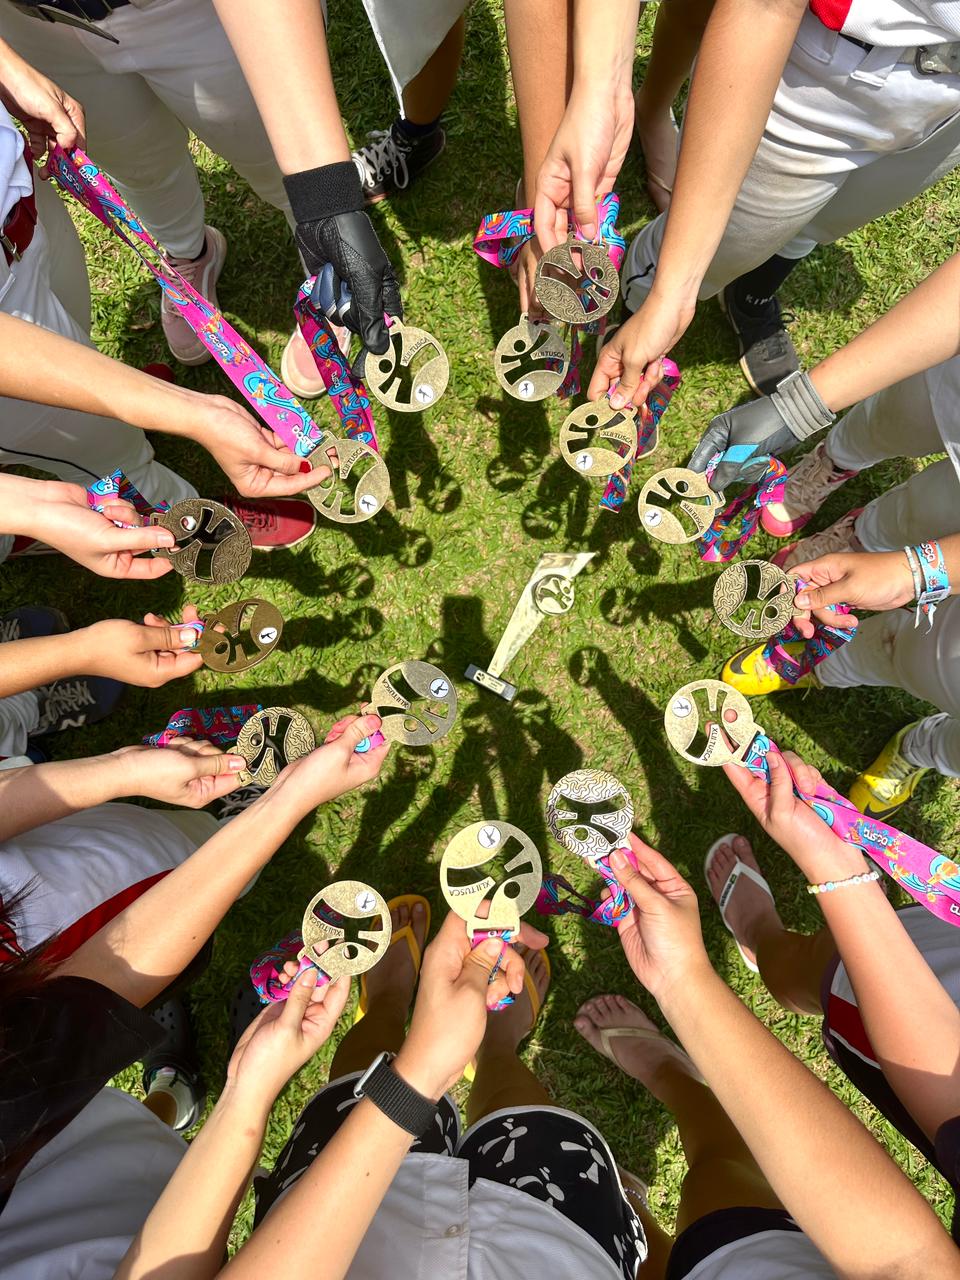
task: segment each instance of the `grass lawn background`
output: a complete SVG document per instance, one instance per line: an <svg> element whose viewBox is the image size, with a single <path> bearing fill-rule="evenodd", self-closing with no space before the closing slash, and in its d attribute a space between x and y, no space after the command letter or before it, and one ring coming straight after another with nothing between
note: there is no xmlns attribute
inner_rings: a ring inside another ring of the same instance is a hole
<svg viewBox="0 0 960 1280"><path fill-rule="evenodd" d="M752 837L787 926L812 932L821 918L793 864L761 835L718 770L698 769L673 755L662 732L662 709L671 691L689 679L716 675L738 641L714 620L709 602L717 568L702 565L691 547L672 548L648 539L638 527L635 496L653 470L682 463L712 415L746 397L733 338L715 303L705 303L674 353L685 380L664 420L659 454L639 468L619 517L597 510L602 483L579 479L559 458L554 442L567 409L555 400L524 406L501 393L491 368L493 349L520 310L512 282L471 253L472 237L482 214L510 207L521 158L499 5L477 0L470 12L462 74L446 117L448 151L409 194L377 207L372 218L401 279L407 318L439 336L451 360L451 385L439 408L424 416L375 412L394 491L388 511L352 529L321 521L313 538L294 551L258 555L242 584L187 592L176 574L149 585L117 585L54 560L11 563L4 574L4 604L63 603L74 625L153 610L174 615L186 599L211 610L243 595L262 595L279 606L287 622L280 649L265 663L231 680L210 671L158 690L131 689L109 721L55 742L58 757L110 750L160 728L178 706L255 701L299 707L319 730L359 705L381 669L403 658L427 657L458 681L462 711L453 732L434 750L393 750L379 782L323 808L299 829L219 929L213 964L192 992L211 1098L223 1079L229 995L252 957L294 926L311 894L341 874L368 880L386 895L422 890L442 913L436 868L446 842L461 827L483 816L506 818L532 835L548 866L590 891L596 882L547 835L542 808L552 782L579 765L609 769L632 791L638 831L679 865L700 893L706 942L715 966L760 1018L863 1118L943 1215L953 1200L938 1174L851 1088L822 1051L818 1020L787 1015L743 967L702 882L703 852L718 835L737 829ZM549 923L554 984L525 1056L557 1099L600 1125L620 1161L651 1183L651 1207L670 1229L685 1167L674 1124L660 1106L585 1044L570 1024L581 1001L597 992L622 991L657 1013L631 975L613 932L571 917ZM911 205L801 263L782 290L802 362L808 366L853 337L954 251L960 183L955 173ZM230 255L218 290L223 311L276 369L290 328L299 267L286 222L258 200L221 159L195 146L210 221L226 233ZM896 729L925 710L900 690L793 693L757 706L758 719L777 741L798 751L842 791ZM94 294L95 336L103 349L135 366L168 358L159 322L160 294L132 254L85 216L80 216ZM547 620L506 673L521 691L512 707L460 679L468 662L488 663L521 588L544 551L567 549L598 553L576 584L576 607L562 619ZM359 0L345 0L331 9L331 49L342 112L353 140L391 120L396 106ZM906 830L937 848L955 848L960 803L954 783L929 779L900 820ZM275 1107L263 1159L272 1161L311 1092L324 1081L333 1043L290 1085ZM211 497L224 490L223 476L200 448L159 436L156 453ZM911 462L877 466L829 502L817 529L907 476ZM633 152L621 174L622 226L629 237L653 214ZM183 385L233 395L224 375L212 364L176 373ZM648 54L653 14L647 13L638 33L637 79ZM775 544L761 533L749 552L769 555ZM249 1196L233 1236L242 1240L250 1219ZM321 401L314 407L321 421L335 426L331 408Z"/></svg>

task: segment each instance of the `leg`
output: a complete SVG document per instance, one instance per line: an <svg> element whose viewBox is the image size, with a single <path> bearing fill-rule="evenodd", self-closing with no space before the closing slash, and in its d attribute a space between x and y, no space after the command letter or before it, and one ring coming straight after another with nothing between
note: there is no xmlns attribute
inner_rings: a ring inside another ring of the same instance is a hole
<svg viewBox="0 0 960 1280"><path fill-rule="evenodd" d="M365 1070L379 1053L385 1050L396 1053L403 1043L407 1018L417 979L410 950L407 945L390 946L381 963L366 975L368 1006L366 1015L347 1032L338 1046L330 1070L330 1080L334 1081L352 1073ZM410 923L421 951L425 945L426 917L422 905L415 903L412 916L408 907L404 905L391 914L394 931Z"/></svg>
<svg viewBox="0 0 960 1280"><path fill-rule="evenodd" d="M615 1042L616 1065L629 1076L641 1082L675 1116L688 1165L677 1220L677 1234L698 1219L718 1209L744 1206L782 1208L745 1144L683 1050L663 1035L646 1035L642 1038L618 1038ZM608 1028L633 1027L648 1034L657 1032L654 1025L639 1008L621 996L598 996L581 1007L574 1025L597 1051L605 1054L600 1033Z"/></svg>
<svg viewBox="0 0 960 1280"><path fill-rule="evenodd" d="M551 0L548 6L542 0L505 0L504 7L511 69L524 157L523 198L521 205L532 205L538 171L565 111L572 80L572 47L571 42L572 0Z"/></svg>
<svg viewBox="0 0 960 1280"><path fill-rule="evenodd" d="M423 126L431 125L438 121L455 89L462 56L465 34L465 19L462 15L454 23L443 40L418 74L404 87L402 98L404 118L413 124Z"/></svg>
<svg viewBox="0 0 960 1280"><path fill-rule="evenodd" d="M497 1110L522 1106L552 1106L552 1100L531 1070L516 1057L519 1045L532 1029L534 1018L529 995L525 988L508 1009L488 1015L487 1030L477 1055L476 1074L467 1106L468 1127ZM525 956L527 967L541 1003L547 990L549 979L542 953L519 948Z"/></svg>
<svg viewBox="0 0 960 1280"><path fill-rule="evenodd" d="M828 929L824 928L809 936L785 929L771 898L749 878L741 875L724 907L725 918L739 943L759 967L761 977L770 992L785 1009L797 1014L822 1015L820 992L823 975L837 950ZM737 859L757 871L761 871L749 841L738 835L730 845L721 846L711 864L708 877L711 894L717 902Z"/></svg>
<svg viewBox="0 0 960 1280"><path fill-rule="evenodd" d="M672 112L673 104L689 74L705 27L713 8L713 0L680 0L660 7L656 21L651 52L642 84L636 94L636 128L646 163L648 190L659 211L663 212L668 205L675 174L678 136Z"/></svg>

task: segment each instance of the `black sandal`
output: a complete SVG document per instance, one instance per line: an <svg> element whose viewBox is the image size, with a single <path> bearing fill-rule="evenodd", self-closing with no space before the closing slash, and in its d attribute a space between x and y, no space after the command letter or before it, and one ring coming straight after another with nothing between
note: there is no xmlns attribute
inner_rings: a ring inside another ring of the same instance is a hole
<svg viewBox="0 0 960 1280"><path fill-rule="evenodd" d="M176 1132L184 1132L199 1121L206 1099L206 1091L201 1072L192 1028L187 1008L178 997L172 997L151 1011L151 1016L166 1033L164 1042L144 1057L142 1083L145 1092L149 1093L158 1073L165 1069L173 1070L180 1079L186 1083L190 1091L192 1105L186 1119L172 1126Z"/></svg>

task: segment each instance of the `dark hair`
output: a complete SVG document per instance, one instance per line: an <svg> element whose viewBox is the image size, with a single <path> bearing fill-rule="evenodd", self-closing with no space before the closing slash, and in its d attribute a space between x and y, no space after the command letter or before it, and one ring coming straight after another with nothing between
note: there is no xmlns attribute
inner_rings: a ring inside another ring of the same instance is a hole
<svg viewBox="0 0 960 1280"><path fill-rule="evenodd" d="M48 939L27 951L23 949L17 939L16 918L26 900L36 887L36 880L32 880L8 897L0 896L0 1006L9 1000L32 994L48 980L55 966L45 957L53 939ZM0 1018L0 1066L9 1057L9 1048L3 1041L2 1018Z"/></svg>

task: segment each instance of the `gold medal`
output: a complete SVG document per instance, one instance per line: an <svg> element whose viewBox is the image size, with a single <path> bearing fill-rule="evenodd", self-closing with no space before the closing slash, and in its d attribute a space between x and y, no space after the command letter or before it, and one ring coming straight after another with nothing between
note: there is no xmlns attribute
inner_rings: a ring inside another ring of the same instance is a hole
<svg viewBox="0 0 960 1280"><path fill-rule="evenodd" d="M682 468L670 468L657 473L648 480L641 491L638 506L641 522L645 530L655 538L666 543L677 544L691 542L704 535L725 503L724 495L711 489L704 475Z"/></svg>
<svg viewBox="0 0 960 1280"><path fill-rule="evenodd" d="M150 522L170 530L176 540L176 547L155 549L154 554L168 558L177 572L189 579L205 583L227 584L241 578L249 566L252 556L252 540L242 521L225 506L209 499L191 498L174 504L170 509L153 515Z"/></svg>
<svg viewBox="0 0 960 1280"><path fill-rule="evenodd" d="M532 840L522 831L508 822L494 820L473 823L456 834L445 849L440 866L441 889L448 906L466 922L471 935L482 931L501 932L510 931L515 938L520 926L520 918L535 902L542 883L542 866L540 856Z"/></svg>
<svg viewBox="0 0 960 1280"><path fill-rule="evenodd" d="M569 414L562 426L559 439L561 457L571 468L585 475L603 477L620 471L635 453L638 440L636 412L632 407L614 411L605 396L595 402L582 405Z"/></svg>
<svg viewBox="0 0 960 1280"><path fill-rule="evenodd" d="M360 975L375 966L386 952L393 934L389 907L381 895L367 884L354 880L342 880L327 886L310 901L304 913L301 929L303 943L300 958L306 957L332 980ZM364 921L367 927L350 926L353 921ZM328 944L324 950L318 949L323 942Z"/></svg>
<svg viewBox="0 0 960 1280"><path fill-rule="evenodd" d="M553 788L546 803L546 815L549 828L555 839L573 854L590 861L607 856L616 849L627 846L634 815L632 799L621 782L612 775L600 770L580 769L565 775Z"/></svg>
<svg viewBox="0 0 960 1280"><path fill-rule="evenodd" d="M717 616L723 624L737 635L750 639L767 639L782 632L796 614L793 602L797 587L796 579L772 563L759 560L745 560L730 565L719 575L714 586L713 603Z"/></svg>
<svg viewBox="0 0 960 1280"><path fill-rule="evenodd" d="M738 690L719 680L705 679L688 683L671 697L664 715L664 726L669 743L683 758L696 764L717 766L730 762L740 762L760 729L754 720L748 701Z"/></svg>
<svg viewBox="0 0 960 1280"><path fill-rule="evenodd" d="M562 385L569 369L569 357L566 343L558 327L552 324L532 322L524 313L519 322L502 337L496 348L494 366L497 379L502 388L512 397L529 402L540 401L557 392Z"/></svg>
<svg viewBox="0 0 960 1280"><path fill-rule="evenodd" d="M330 465L332 472L331 476L309 489L304 494L323 516L336 523L358 523L371 518L385 505L390 492L389 475L383 458L369 446L358 441L332 436L310 456L313 465Z"/></svg>
<svg viewBox="0 0 960 1280"><path fill-rule="evenodd" d="M257 598L250 598L233 603L204 619L204 628L196 647L208 668L222 672L240 672L253 667L272 653L282 634L283 618L277 609L267 601Z"/></svg>
<svg viewBox="0 0 960 1280"><path fill-rule="evenodd" d="M619 295L619 275L604 247L577 239L572 234L565 243L556 246L542 257L537 268L535 289L537 297L544 309L555 318L569 324L586 325L605 316L615 304Z"/></svg>
<svg viewBox="0 0 960 1280"><path fill-rule="evenodd" d="M392 666L377 679L371 694L371 711L382 718L381 732L387 740L410 746L429 746L446 736L456 720L458 701L456 690L452 682L439 668L426 662L410 660Z"/></svg>
<svg viewBox="0 0 960 1280"><path fill-rule="evenodd" d="M265 787L271 786L285 766L316 749L316 740L312 727L302 714L285 707L271 707L254 714L242 727L236 741L235 752L247 761L248 768L239 775L241 782L247 784L254 782Z"/></svg>
<svg viewBox="0 0 960 1280"><path fill-rule="evenodd" d="M367 354L364 365L364 378L370 390L385 406L400 412L418 412L431 407L442 397L449 381L449 361L438 341L425 330L406 325L398 318L392 318L389 327L389 348L383 355Z"/></svg>

